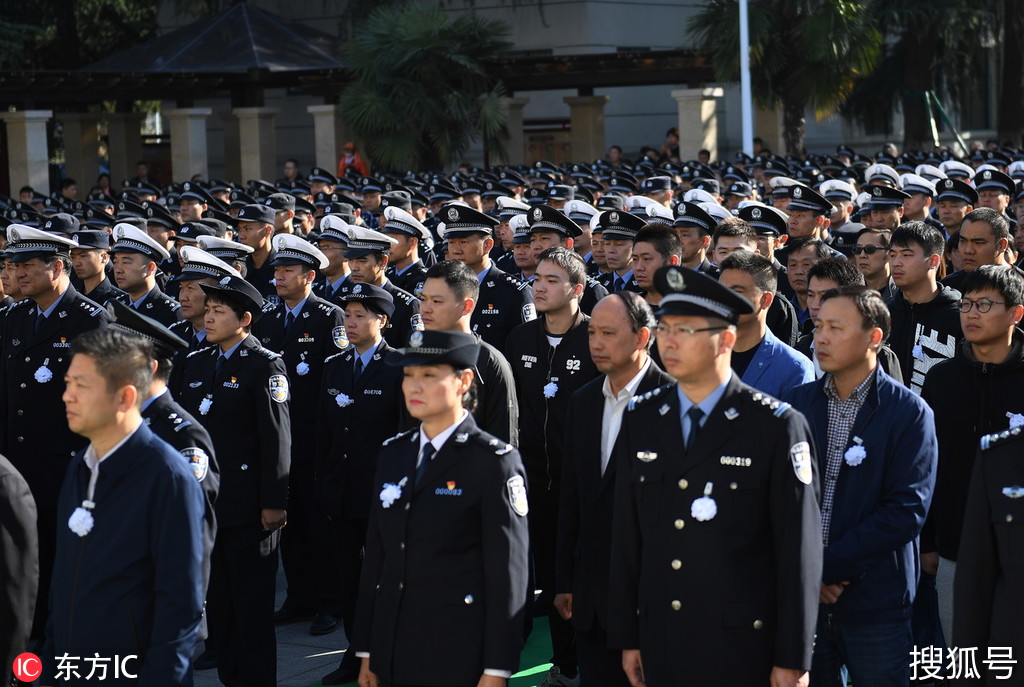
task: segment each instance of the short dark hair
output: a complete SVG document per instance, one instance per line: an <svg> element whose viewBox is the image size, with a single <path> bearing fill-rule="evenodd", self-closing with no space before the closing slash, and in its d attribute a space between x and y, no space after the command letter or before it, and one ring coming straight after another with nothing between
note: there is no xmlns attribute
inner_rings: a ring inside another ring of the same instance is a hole
<svg viewBox="0 0 1024 687"><path fill-rule="evenodd" d="M934 227L922 221L909 221L898 226L892 233L890 241L890 247L910 248L915 244L922 249L926 257L932 255L943 255L945 246L945 239L942 233Z"/></svg>
<svg viewBox="0 0 1024 687"><path fill-rule="evenodd" d="M778 273L772 262L763 256L753 252L741 250L733 253L728 256L719 264L719 268L723 271L730 269L741 271L750 275L758 289L763 292L774 293L778 286Z"/></svg>
<svg viewBox="0 0 1024 687"><path fill-rule="evenodd" d="M291 158L289 158L285 160L284 164L286 164L291 163L297 167L299 166L299 163L297 159Z"/></svg>
<svg viewBox="0 0 1024 687"><path fill-rule="evenodd" d="M839 287L852 286L863 286L865 282L863 275L850 260L839 258L831 257L820 260L809 269L807 276L808 282L813 278L823 279L834 281Z"/></svg>
<svg viewBox="0 0 1024 687"><path fill-rule="evenodd" d="M712 234L712 245L717 245L718 238L725 237L741 237L756 245L757 235L753 228L745 221L737 217L730 217L719 223L715 228Z"/></svg>
<svg viewBox="0 0 1024 687"><path fill-rule="evenodd" d="M962 287L962 294L992 289L999 292L1008 309L1018 305L1024 305L1024 281L1014 268L1001 265L983 265L968 273Z"/></svg>
<svg viewBox="0 0 1024 687"><path fill-rule="evenodd" d="M981 207L968 212L965 216L961 224L961 228L964 222L980 222L988 224L992 230L996 242L1002 239L1010 240L1009 222L1004 215L990 208L985 207Z"/></svg>
<svg viewBox="0 0 1024 687"><path fill-rule="evenodd" d="M646 327L653 331L656 321L652 309L642 296L632 291L622 290L610 294L604 298L617 298L623 302L632 332L637 333L641 328Z"/></svg>
<svg viewBox="0 0 1024 687"><path fill-rule="evenodd" d="M849 298L857 308L862 317L862 327L864 331L877 327L882 331L882 343L887 341L891 328L891 318L890 313L879 292L864 285L845 285L825 292L822 297L822 303L834 298L841 297Z"/></svg>
<svg viewBox="0 0 1024 687"><path fill-rule="evenodd" d="M538 264L543 261L549 261L567 272L570 284L574 286L586 284L587 277L585 265L582 260L575 252L561 246L557 246L545 250L538 257Z"/></svg>
<svg viewBox="0 0 1024 687"><path fill-rule="evenodd" d="M135 405L140 406L142 401L148 394L152 381L151 360L155 358L152 344L144 338L126 333L110 327L101 327L81 334L71 342L70 351L72 356L80 354L90 356L95 362L98 373L104 378L109 395L128 385L134 386L139 392Z"/></svg>
<svg viewBox="0 0 1024 687"><path fill-rule="evenodd" d="M229 308L236 316L239 320L243 319L246 312L250 312L241 303L231 298L220 292L212 293L207 292L206 295L206 304L212 304L223 305ZM254 322L258 313L250 313Z"/></svg>
<svg viewBox="0 0 1024 687"><path fill-rule="evenodd" d="M633 241L634 245L639 242L649 243L654 249L667 263L672 256L681 257L682 253L681 243L676 232L667 224L660 222L651 222L639 230Z"/></svg>
<svg viewBox="0 0 1024 687"><path fill-rule="evenodd" d="M41 258L45 265L49 266L59 261L62 265L62 270L63 274L71 275L72 265L69 255L59 254L53 254Z"/></svg>
<svg viewBox="0 0 1024 687"><path fill-rule="evenodd" d="M35 191L33 187L27 185L20 188L19 193L30 193L35 194Z"/></svg>
<svg viewBox="0 0 1024 687"><path fill-rule="evenodd" d="M887 249L891 243L892 237L892 231L889 229L877 227L864 227L856 233L856 241L864 234L875 234L881 237L883 246Z"/></svg>
<svg viewBox="0 0 1024 687"><path fill-rule="evenodd" d="M479 282L473 270L460 260L447 260L436 263L427 270L425 279L441 278L459 299L472 298L477 301L479 297Z"/></svg>
<svg viewBox="0 0 1024 687"><path fill-rule="evenodd" d="M72 178L68 177L61 180L60 187L61 190L64 190L72 186L77 186L77 182Z"/></svg>
<svg viewBox="0 0 1024 687"><path fill-rule="evenodd" d="M787 260L792 254L809 246L814 248L816 258L820 261L834 256L828 246L822 240L812 237L800 237L787 241L784 247Z"/></svg>

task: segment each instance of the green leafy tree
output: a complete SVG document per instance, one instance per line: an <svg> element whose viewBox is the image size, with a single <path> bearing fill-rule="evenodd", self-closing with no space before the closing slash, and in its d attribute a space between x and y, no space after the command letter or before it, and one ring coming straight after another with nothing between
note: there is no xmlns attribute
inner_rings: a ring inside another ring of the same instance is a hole
<svg viewBox="0 0 1024 687"><path fill-rule="evenodd" d="M457 161L475 139L481 139L489 152L504 155L503 141L507 135L501 98L506 94L501 84L487 73L481 61L507 48L508 26L503 22L484 20L469 12L450 20L439 8L423 5L385 6L373 11L342 50L342 56L355 81L340 94L342 117L352 126L376 166L392 170L412 168L441 169Z"/></svg>
<svg viewBox="0 0 1024 687"><path fill-rule="evenodd" d="M871 9L877 0L749 0L748 11L752 94L758 105L766 109L782 108L785 147L788 154L804 153L805 113L811 107L819 117L835 113L851 92L858 77L871 71L880 55L881 35L873 23ZM689 22L688 29L700 48L709 52L718 79L723 81L739 80L739 8L736 0L710 0Z"/></svg>

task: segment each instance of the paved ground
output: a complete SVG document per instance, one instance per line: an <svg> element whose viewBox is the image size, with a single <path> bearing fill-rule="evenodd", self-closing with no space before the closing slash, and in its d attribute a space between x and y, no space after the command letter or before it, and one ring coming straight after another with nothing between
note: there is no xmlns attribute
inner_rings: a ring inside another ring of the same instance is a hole
<svg viewBox="0 0 1024 687"><path fill-rule="evenodd" d="M343 656L343 647L347 647L347 640L341 627L331 634L317 637L309 634L309 620L277 627L278 675L277 687L302 687L319 684L320 678L335 669ZM221 684L215 670L195 671L195 687L219 687ZM279 608L285 598L285 580L283 571L279 570L275 608Z"/></svg>

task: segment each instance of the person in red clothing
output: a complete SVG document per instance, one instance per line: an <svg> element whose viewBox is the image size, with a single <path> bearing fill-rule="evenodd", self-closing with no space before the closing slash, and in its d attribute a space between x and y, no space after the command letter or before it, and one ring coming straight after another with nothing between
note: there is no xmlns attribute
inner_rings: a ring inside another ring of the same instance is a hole
<svg viewBox="0 0 1024 687"><path fill-rule="evenodd" d="M347 168L353 167L358 171L361 176L369 176L369 167L366 162L356 148L354 142L349 141L344 144L341 156L338 163L337 173L339 178L344 177Z"/></svg>

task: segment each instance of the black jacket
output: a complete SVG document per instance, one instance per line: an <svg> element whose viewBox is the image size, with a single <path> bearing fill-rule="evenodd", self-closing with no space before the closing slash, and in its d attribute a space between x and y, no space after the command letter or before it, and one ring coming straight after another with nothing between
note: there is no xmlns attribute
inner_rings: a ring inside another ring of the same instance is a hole
<svg viewBox="0 0 1024 687"><path fill-rule="evenodd" d="M928 373L921 395L935 413L939 453L936 487L928 522L922 535L922 551L939 551L942 557L957 561L968 488L979 439L984 435L1001 432L1012 427L1011 416L1018 415L1015 421L1024 422L1024 331L1014 331L1014 345L1007 359L1000 364L980 363L974 358L970 344L965 341L961 343L954 358L936 364Z"/></svg>
<svg viewBox="0 0 1024 687"><path fill-rule="evenodd" d="M162 292L159 287L155 286L147 294L137 309L138 312L159 322L168 327L182 319L179 303Z"/></svg>
<svg viewBox="0 0 1024 687"><path fill-rule="evenodd" d="M91 291L83 296L99 304L104 306L112 300L116 300L128 306L130 302L130 298L126 292L120 289L109 279L104 279Z"/></svg>
<svg viewBox="0 0 1024 687"><path fill-rule="evenodd" d="M587 324L590 318L581 313L577 325L566 333L554 350L547 341L544 317L521 325L509 335L506 347L506 356L516 380L516 391L520 407L520 451L533 487L558 488L563 462L566 420L570 399L575 391L598 375L589 352ZM576 430L590 431L587 427Z"/></svg>
<svg viewBox="0 0 1024 687"><path fill-rule="evenodd" d="M480 429L516 446L519 442L519 405L516 393L514 376L510 365L502 353L477 335L481 348L476 367L477 404L473 414Z"/></svg>
<svg viewBox="0 0 1024 687"><path fill-rule="evenodd" d="M396 286L386 278L381 287L392 295L394 302L395 309L389 323L382 334L392 348L401 348L407 346L411 331L423 329L422 318L419 310L420 300L408 292ZM354 290L358 285L353 285Z"/></svg>
<svg viewBox="0 0 1024 687"><path fill-rule="evenodd" d="M608 575L612 554L611 543L616 467L613 455L602 475L601 470L601 432L599 425L603 416L605 375L601 375L578 390L571 399L567 420L568 425L559 506L556 564L556 593L572 593L572 625L581 632L596 627L606 631L608 627ZM652 362L635 390L638 396L667 384L673 384L673 379ZM591 426L593 431L578 431Z"/></svg>
<svg viewBox="0 0 1024 687"><path fill-rule="evenodd" d="M533 320L536 316L532 291L528 283L520 281L513 276L492 265L481 284L477 303L471 319L471 327L474 333L503 353L507 354L506 341L511 331L520 324Z"/></svg>
<svg viewBox="0 0 1024 687"><path fill-rule="evenodd" d="M400 275L397 274L397 270L392 266L386 267L385 276L399 288L418 297L423 285L426 275L427 270L422 261L418 260L411 265Z"/></svg>
<svg viewBox="0 0 1024 687"><path fill-rule="evenodd" d="M892 327L888 343L898 358L903 376L902 382L916 393L920 394L926 375L931 367L939 361L953 357L957 344L962 337L958 302L961 296L959 292L942 285L939 292L930 302L917 304L908 302L900 291L887 303L892 317Z"/></svg>

